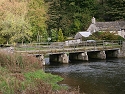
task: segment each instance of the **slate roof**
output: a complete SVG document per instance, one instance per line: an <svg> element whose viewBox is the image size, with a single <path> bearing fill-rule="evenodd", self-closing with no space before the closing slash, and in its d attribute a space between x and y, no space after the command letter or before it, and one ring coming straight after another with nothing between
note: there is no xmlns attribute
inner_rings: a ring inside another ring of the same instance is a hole
<svg viewBox="0 0 125 94"><path fill-rule="evenodd" d="M82 36L87 37L92 34L89 32L79 32Z"/></svg>
<svg viewBox="0 0 125 94"><path fill-rule="evenodd" d="M119 21L119 25L121 26L121 29L125 29L125 21Z"/></svg>
<svg viewBox="0 0 125 94"><path fill-rule="evenodd" d="M82 32L78 32L75 36L75 40L76 39L84 37L90 37L88 36L92 34L91 33L87 31L80 31Z"/></svg>
<svg viewBox="0 0 125 94"><path fill-rule="evenodd" d="M92 34L89 32L78 32L81 36L86 37L87 37Z"/></svg>
<svg viewBox="0 0 125 94"><path fill-rule="evenodd" d="M122 29L125 29L125 21L114 21L112 22L96 22L95 24L98 30L101 31L118 31Z"/></svg>

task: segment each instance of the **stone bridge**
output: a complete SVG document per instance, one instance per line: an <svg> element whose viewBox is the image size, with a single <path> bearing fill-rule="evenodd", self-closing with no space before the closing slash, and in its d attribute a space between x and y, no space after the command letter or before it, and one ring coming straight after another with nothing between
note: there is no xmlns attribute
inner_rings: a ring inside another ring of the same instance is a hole
<svg viewBox="0 0 125 94"><path fill-rule="evenodd" d="M22 51L16 51L19 52L25 52L29 54L31 54L37 57L43 62L45 62L44 57L45 55L49 56L50 63L56 62L61 63L69 63L69 61L79 60L84 61L88 61L90 59L105 59L111 57L116 57L116 58L120 56L121 52L120 49L121 51L121 44L118 42L108 42L100 41L102 42L90 43L84 42L77 44L76 43L72 45L65 46L64 43L61 43L57 45L56 43L52 44L47 47L47 49L42 50L38 50Z"/></svg>
<svg viewBox="0 0 125 94"><path fill-rule="evenodd" d="M66 53L59 53L49 54L49 56L50 62L54 62L67 63L70 61L79 61L77 60L84 61L88 61L90 59L104 59L114 57L116 58L119 57L120 53L120 49L118 48L114 49L110 49L104 50L93 50L79 51L72 52Z"/></svg>
<svg viewBox="0 0 125 94"><path fill-rule="evenodd" d="M37 57L43 62L45 63L44 57L47 56L49 56L49 59L50 63L69 63L69 61L88 61L90 59L104 59L113 57L117 58L120 57L120 48L105 48L107 49L101 48L101 47L97 49L97 48L95 49L91 47L86 47L88 48L71 49L67 48L67 49L54 50L48 49L50 50L38 51L29 51L28 54L31 54Z"/></svg>

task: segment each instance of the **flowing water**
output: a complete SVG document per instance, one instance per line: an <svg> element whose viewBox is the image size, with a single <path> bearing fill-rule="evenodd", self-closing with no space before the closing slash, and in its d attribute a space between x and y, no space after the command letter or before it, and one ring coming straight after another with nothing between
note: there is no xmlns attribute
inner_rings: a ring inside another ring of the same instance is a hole
<svg viewBox="0 0 125 94"><path fill-rule="evenodd" d="M76 61L75 63L64 64L52 65L45 66L45 72L49 72L50 73L59 75L63 77L64 79L60 84L68 85L70 87L79 87L80 89L80 93L85 92L83 93L90 94L125 94L125 59L120 59L112 58L114 59L100 60L93 60L85 62L80 62Z"/></svg>

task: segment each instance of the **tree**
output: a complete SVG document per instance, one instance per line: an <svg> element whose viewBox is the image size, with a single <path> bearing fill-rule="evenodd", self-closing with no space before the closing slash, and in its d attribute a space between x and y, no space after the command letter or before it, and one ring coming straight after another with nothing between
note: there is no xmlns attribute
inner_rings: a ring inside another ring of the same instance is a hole
<svg viewBox="0 0 125 94"><path fill-rule="evenodd" d="M58 40L59 42L63 42L64 41L64 37L61 29L59 29L58 36Z"/></svg>
<svg viewBox="0 0 125 94"><path fill-rule="evenodd" d="M56 42L58 38L58 34L56 29L51 29L51 40L52 42Z"/></svg>
<svg viewBox="0 0 125 94"><path fill-rule="evenodd" d="M61 1L59 0L51 0L53 1L49 1L47 2L49 6L48 13L48 20L46 22L48 26L48 30L50 31L52 29L57 29L58 31L61 25L60 26L60 22L62 17L61 11L62 13L61 8ZM52 32L48 33L50 34Z"/></svg>
<svg viewBox="0 0 125 94"><path fill-rule="evenodd" d="M40 37L42 37L41 41L46 42L48 41L48 33L46 29L44 30L42 30L42 36Z"/></svg>
<svg viewBox="0 0 125 94"><path fill-rule="evenodd" d="M4 44L6 41L4 37L0 36L0 44Z"/></svg>
<svg viewBox="0 0 125 94"><path fill-rule="evenodd" d="M3 27L1 31L1 34L6 38L9 43L9 41L12 42L18 42L22 41L22 42L27 40L30 41L30 38L32 34L32 32L30 32L30 28L31 28L30 24L27 22L21 17L16 17L12 14L10 12L10 15L6 16L6 21L3 21L2 26L3 24ZM9 16L11 17L8 17Z"/></svg>
<svg viewBox="0 0 125 94"><path fill-rule="evenodd" d="M49 3L48 14L47 12L48 16L47 24L49 31L52 29L57 29L58 32L60 27L61 28L64 35L65 36L70 36L76 34L76 32L86 30L90 22L90 20L94 14L94 10L96 2L96 0L68 0L70 1L64 0L50 0L52 1L47 0L47 3Z"/></svg>
<svg viewBox="0 0 125 94"><path fill-rule="evenodd" d="M125 16L124 9L125 11L125 7L124 3L125 5L125 0L107 0L107 4L106 13L107 19L105 20L112 20L110 21L121 20L125 20Z"/></svg>
<svg viewBox="0 0 125 94"><path fill-rule="evenodd" d="M45 2L44 4L44 0L29 0L28 5L29 8L28 9L27 17L29 21L29 22L31 25L31 31L33 32L33 36L32 37L35 42L37 39L37 35L39 31L40 36L48 36L44 34L48 34L44 32L46 31L46 26L45 22L47 17L46 16L46 10L47 8Z"/></svg>
<svg viewBox="0 0 125 94"><path fill-rule="evenodd" d="M1 23L1 31L0 31L0 34L5 40L7 44L7 45L13 33L13 31L11 30L12 22L9 17L7 17L8 19L6 19L6 17L5 18L6 20L1 21L2 23ZM8 15L9 16L9 15ZM12 16L12 15L11 16Z"/></svg>
<svg viewBox="0 0 125 94"><path fill-rule="evenodd" d="M21 40L22 44L25 40L25 42L28 41L28 42L31 41L32 31L31 33L31 28L30 24L23 19L20 18L18 19L14 22L16 24L11 27L13 28L17 28L13 30L14 32L13 36L11 38L12 43L13 41L16 42L20 42Z"/></svg>
<svg viewBox="0 0 125 94"><path fill-rule="evenodd" d="M30 31L30 25L26 19L25 16L26 18L27 10L27 3L23 1L17 2L19 1L13 0L11 1L5 0L2 4L0 9L2 12L3 13L1 17L1 27L0 34L5 38L7 43L10 42L17 42L21 41L19 40L24 41L24 39L29 40L32 34Z"/></svg>

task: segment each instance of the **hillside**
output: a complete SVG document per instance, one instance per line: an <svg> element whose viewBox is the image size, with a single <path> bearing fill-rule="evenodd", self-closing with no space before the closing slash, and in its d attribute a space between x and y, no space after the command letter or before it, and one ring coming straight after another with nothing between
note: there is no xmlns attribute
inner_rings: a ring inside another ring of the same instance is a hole
<svg viewBox="0 0 125 94"><path fill-rule="evenodd" d="M18 43L29 42L36 41L34 42L42 41L47 42L48 37L51 37L51 41L64 41L67 37L72 36L73 36L79 31L83 31L87 29L91 22L91 18L94 16L97 20L98 21L108 21L123 20L125 19L125 15L124 11L125 7L124 5L125 1L121 0L83 0L69 0L71 1L63 0L35 0L0 0L0 42L1 44L6 43L14 43L14 42Z"/></svg>

